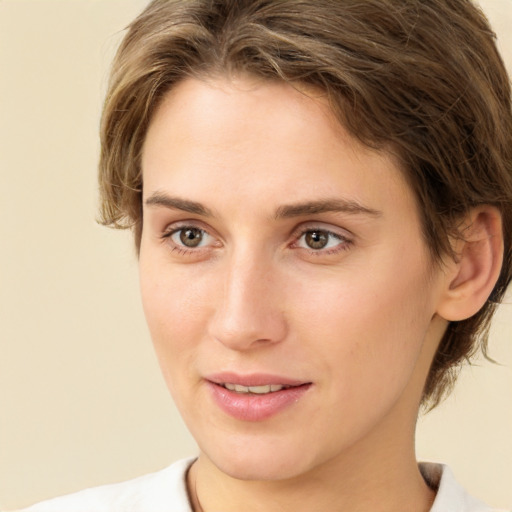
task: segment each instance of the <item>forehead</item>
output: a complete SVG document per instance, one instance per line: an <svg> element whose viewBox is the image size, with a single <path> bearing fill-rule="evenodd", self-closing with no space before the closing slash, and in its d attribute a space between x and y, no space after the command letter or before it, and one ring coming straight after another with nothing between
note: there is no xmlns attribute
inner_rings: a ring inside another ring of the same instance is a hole
<svg viewBox="0 0 512 512"><path fill-rule="evenodd" d="M320 92L305 88L299 89L279 81L264 81L250 77L233 79L219 78L206 81L191 79L182 81L169 91L153 117L147 136L143 154L145 156L153 138L163 135L177 143L187 144L200 141L204 148L213 152L215 145L219 150L227 146L231 149L233 158L238 153L253 148L255 152L263 146L274 151L279 144L284 145L307 134L305 128L309 125L316 133L315 139L310 139L309 148L313 149L318 146L321 138L322 145L327 145L331 139L330 135L340 128L325 100ZM313 130L309 130L310 138Z"/></svg>
<svg viewBox="0 0 512 512"><path fill-rule="evenodd" d="M410 200L411 193L394 158L389 153L368 148L349 135L336 119L325 97L317 90L293 87L283 82L258 80L246 77L234 80L220 79L205 81L189 79L178 84L167 94L152 119L143 148L142 162L145 197L154 192L170 190L184 194L192 194L195 201L212 201L212 193L227 200L236 190L235 198L247 207L258 204L261 208L273 198L277 208L279 201L287 203L341 195L362 202L372 202L371 208L379 210L395 196L405 196ZM414 208L414 200L406 206Z"/></svg>

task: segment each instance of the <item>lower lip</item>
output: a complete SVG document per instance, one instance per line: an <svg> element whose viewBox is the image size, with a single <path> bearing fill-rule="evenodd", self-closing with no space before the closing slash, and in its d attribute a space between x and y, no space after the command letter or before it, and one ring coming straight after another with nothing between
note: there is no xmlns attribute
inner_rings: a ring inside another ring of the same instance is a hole
<svg viewBox="0 0 512 512"><path fill-rule="evenodd" d="M262 421L271 417L298 402L310 388L312 384L306 384L299 386L293 387L270 393L260 395L247 393L239 393L231 391L213 382L207 381L214 400L221 410L238 420L253 422Z"/></svg>

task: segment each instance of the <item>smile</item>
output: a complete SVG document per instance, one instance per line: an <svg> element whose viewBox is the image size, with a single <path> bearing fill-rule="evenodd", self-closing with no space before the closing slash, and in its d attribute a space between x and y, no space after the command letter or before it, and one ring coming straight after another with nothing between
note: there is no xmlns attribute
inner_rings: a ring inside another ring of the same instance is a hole
<svg viewBox="0 0 512 512"><path fill-rule="evenodd" d="M254 386L244 386L239 384L227 383L222 383L221 386L230 391L234 391L238 393L246 393L262 395L263 394L273 393L284 389L288 389L293 386L282 385L278 384L273 384Z"/></svg>
<svg viewBox="0 0 512 512"><path fill-rule="evenodd" d="M314 383L309 382L302 382L277 376L263 375L240 376L233 374L223 374L208 378L205 382L210 391L213 401L222 412L235 419L246 422L259 422L269 419L290 408L296 407L299 401L303 401Z"/></svg>

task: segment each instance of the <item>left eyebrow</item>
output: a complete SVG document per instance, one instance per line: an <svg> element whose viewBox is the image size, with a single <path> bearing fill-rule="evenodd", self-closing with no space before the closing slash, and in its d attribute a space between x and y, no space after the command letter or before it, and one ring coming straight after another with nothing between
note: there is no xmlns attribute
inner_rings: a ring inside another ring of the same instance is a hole
<svg viewBox="0 0 512 512"><path fill-rule="evenodd" d="M276 220L315 214L337 212L353 215L364 215L374 217L378 217L382 216L382 212L365 206L356 201L340 199L330 199L293 204L280 206L276 211L275 216Z"/></svg>

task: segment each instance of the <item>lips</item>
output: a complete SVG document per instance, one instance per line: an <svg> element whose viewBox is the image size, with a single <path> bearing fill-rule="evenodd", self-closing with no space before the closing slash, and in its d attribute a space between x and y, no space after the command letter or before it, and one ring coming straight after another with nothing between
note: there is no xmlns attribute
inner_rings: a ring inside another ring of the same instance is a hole
<svg viewBox="0 0 512 512"><path fill-rule="evenodd" d="M308 382L279 375L262 373L240 374L229 372L221 372L223 373L218 373L207 375L205 379L216 384L223 385L227 383L248 387L272 385L279 385L285 387L299 386L308 383Z"/></svg>
<svg viewBox="0 0 512 512"><path fill-rule="evenodd" d="M223 412L238 420L256 422L268 419L297 404L312 386L312 382L305 382L274 375L255 374L242 376L230 373L211 375L206 378L206 382L214 402Z"/></svg>
<svg viewBox="0 0 512 512"><path fill-rule="evenodd" d="M281 391L283 389L287 389L292 386L288 386L277 384L272 384L257 386L244 386L239 384L229 383L223 383L222 386L231 391L234 391L238 393L266 394L273 392Z"/></svg>

